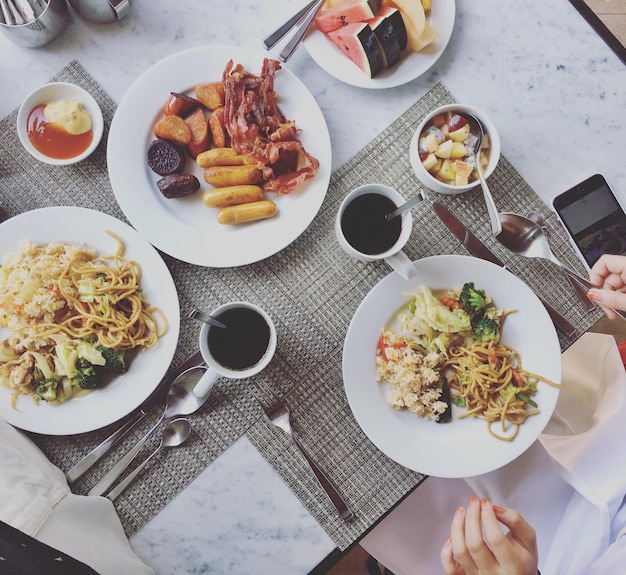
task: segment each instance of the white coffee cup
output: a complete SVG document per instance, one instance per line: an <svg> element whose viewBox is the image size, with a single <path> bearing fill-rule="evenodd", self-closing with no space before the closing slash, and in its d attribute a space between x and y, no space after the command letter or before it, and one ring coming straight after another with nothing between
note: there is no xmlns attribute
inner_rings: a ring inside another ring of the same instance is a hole
<svg viewBox="0 0 626 575"><path fill-rule="evenodd" d="M242 379L258 374L269 364L275 352L277 341L275 325L270 317L263 309L249 302L237 301L220 305L209 314L224 324L226 328L206 323L202 325L199 337L199 345L202 356L208 368L193 390L195 395L202 397L209 392L219 377L234 379Z"/></svg>
<svg viewBox="0 0 626 575"><path fill-rule="evenodd" d="M349 192L343 200L338 211L335 223L335 231L339 244L347 254L360 261L375 261L384 260L406 280L415 275L415 266L402 250L410 236L412 228L412 216L410 210L395 218L394 227L390 227L382 221L385 214L406 202L401 194L388 186L380 184L365 184ZM372 198L373 194L382 198ZM371 198L372 204L368 203Z"/></svg>

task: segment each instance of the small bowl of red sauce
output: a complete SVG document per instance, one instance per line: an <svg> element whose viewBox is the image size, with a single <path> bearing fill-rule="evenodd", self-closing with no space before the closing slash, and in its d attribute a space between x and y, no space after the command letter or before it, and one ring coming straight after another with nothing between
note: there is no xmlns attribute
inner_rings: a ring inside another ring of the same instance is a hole
<svg viewBox="0 0 626 575"><path fill-rule="evenodd" d="M70 165L85 159L94 151L99 144L104 130L104 122L101 110L96 101L87 91L73 84L60 82L53 82L39 87L28 95L19 109L17 119L17 130L21 143L32 156L42 162L54 165Z"/></svg>

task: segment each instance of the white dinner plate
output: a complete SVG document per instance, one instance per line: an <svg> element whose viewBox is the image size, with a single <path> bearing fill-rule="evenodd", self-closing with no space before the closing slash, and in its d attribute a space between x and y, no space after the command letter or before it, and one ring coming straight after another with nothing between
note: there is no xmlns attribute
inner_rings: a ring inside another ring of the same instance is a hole
<svg viewBox="0 0 626 575"><path fill-rule="evenodd" d="M153 127L163 114L163 107L171 91L193 95L195 85L221 80L228 59L241 64L251 73L260 73L265 54L228 46L205 46L178 52L154 65L138 78L125 95L116 111L110 130L107 149L109 176L118 203L133 226L152 244L167 254L186 262L209 267L235 267L265 259L289 245L308 227L320 208L327 192L331 169L331 149L329 132L320 108L304 84L285 67L276 73L275 84L280 109L287 118L295 121L300 131L298 136L305 149L319 161L319 169L315 176L289 195L266 193L267 198L276 201L280 214L270 219L235 226L218 224L216 220L217 209L206 207L202 201L202 192L211 187L202 179L202 171L191 158L187 159L186 171L194 173L201 183L200 191L184 198L167 199L159 192L156 183L159 178L146 164L146 149L154 138Z"/></svg>
<svg viewBox="0 0 626 575"><path fill-rule="evenodd" d="M449 255L430 257L414 262L418 274L408 281L395 272L380 281L361 302L349 326L343 351L343 376L346 393L353 414L366 435L379 449L396 462L417 472L440 477L469 477L494 470L517 458L535 441L550 419L559 396L559 389L540 382L534 399L539 405L540 413L527 419L512 442L496 439L489 434L485 420L456 417L465 409L453 405L453 418L449 423L443 424L423 419L407 411L392 408L386 401L387 385L376 381L375 353L380 331L393 323L396 313L407 301L406 295L424 285L432 289L459 288L467 281L474 281L477 288L485 289L499 309L514 309L518 311L507 316L503 326L502 342L520 351L523 368L557 382L561 381L561 350L555 329L544 307L530 288L510 272L486 261L466 256Z"/></svg>
<svg viewBox="0 0 626 575"><path fill-rule="evenodd" d="M49 207L26 212L0 223L0 259L9 253L17 250L22 239L29 239L40 245L54 242L82 244L102 255L114 253L117 249L117 241L105 232L109 230L119 236L124 243L124 257L137 262L142 270L141 284L145 296L149 302L162 310L168 322L168 330L153 347L142 350L133 359L127 372L117 377L101 389L97 389L84 397L74 398L63 404L51 405L41 401L37 406L29 395L18 396L15 410L11 405L12 390L0 386L0 417L16 427L33 432L50 435L67 435L83 433L101 428L118 420L137 408L154 390L168 369L177 346L180 322L180 312L176 289L170 273L159 253L132 228L120 220L97 211L78 207ZM1 329L2 340L8 333L7 329Z"/></svg>
<svg viewBox="0 0 626 575"><path fill-rule="evenodd" d="M303 43L309 54L321 68L334 77L346 83L357 87L373 89L382 89L396 87L412 81L427 72L440 58L449 42L454 28L456 8L454 0L432 0L432 10L428 21L438 31L439 35L435 41L419 52L407 52L398 64L389 70L385 70L373 78L369 78L362 70L327 39L313 24Z"/></svg>

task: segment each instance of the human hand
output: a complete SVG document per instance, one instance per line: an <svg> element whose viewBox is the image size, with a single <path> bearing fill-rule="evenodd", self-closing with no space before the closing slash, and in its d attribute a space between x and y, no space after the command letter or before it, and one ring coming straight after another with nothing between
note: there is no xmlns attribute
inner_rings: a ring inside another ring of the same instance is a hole
<svg viewBox="0 0 626 575"><path fill-rule="evenodd" d="M473 496L470 500L467 511L461 507L457 508L451 526L451 534L442 548L440 555L441 562L445 575L537 575L538 555L535 530L515 509L505 509L489 504L485 499L479 500ZM508 533L504 532L501 524L508 528Z"/></svg>
<svg viewBox="0 0 626 575"><path fill-rule="evenodd" d="M599 287L590 290L587 297L599 304L604 310L609 319L614 319L619 316L615 313L614 309L622 310L626 311L626 256L604 254L591 268L590 277L590 282Z"/></svg>

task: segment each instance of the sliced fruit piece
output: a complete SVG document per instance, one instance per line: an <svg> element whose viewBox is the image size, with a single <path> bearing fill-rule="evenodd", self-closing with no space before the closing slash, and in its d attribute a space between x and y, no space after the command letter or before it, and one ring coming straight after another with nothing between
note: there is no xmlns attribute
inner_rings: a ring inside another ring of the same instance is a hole
<svg viewBox="0 0 626 575"><path fill-rule="evenodd" d="M470 127L467 123L454 131L452 128L452 124L449 125L449 136L453 141L458 142L464 142L467 138L470 132Z"/></svg>
<svg viewBox="0 0 626 575"><path fill-rule="evenodd" d="M383 64L384 68L390 68L397 64L400 59L401 52L399 47L399 43L392 24L385 16L380 16L366 21L372 29L380 45L383 57Z"/></svg>
<svg viewBox="0 0 626 575"><path fill-rule="evenodd" d="M455 163L455 167L457 176L468 178L471 174L473 170L473 165L465 161L457 160Z"/></svg>
<svg viewBox="0 0 626 575"><path fill-rule="evenodd" d="M451 153L450 157L454 159L458 158L462 158L467 155L467 151L465 145L461 142L453 141Z"/></svg>
<svg viewBox="0 0 626 575"><path fill-rule="evenodd" d="M453 145L453 140L447 140L438 146L437 150L433 153L438 157L443 159L447 159L451 157Z"/></svg>
<svg viewBox="0 0 626 575"><path fill-rule="evenodd" d="M383 6L381 10L377 13L379 17L385 17L391 25L397 38L400 51L404 51L407 46L407 34L406 27L402 18L400 11L396 8L392 6Z"/></svg>
<svg viewBox="0 0 626 575"><path fill-rule="evenodd" d="M382 5L382 0L350 0L327 9L321 10L314 20L317 27L321 32L325 33L339 29L349 24L360 22L373 18L378 14Z"/></svg>
<svg viewBox="0 0 626 575"><path fill-rule="evenodd" d="M406 27L408 38L408 45L411 50L416 51L415 47L419 38L422 34L426 25L426 19L424 9L420 1L413 0L384 0L384 4L393 6L399 9Z"/></svg>
<svg viewBox="0 0 626 575"><path fill-rule="evenodd" d="M427 152L435 152L439 146L439 142L436 135L431 133L426 136L424 143L424 147Z"/></svg>
<svg viewBox="0 0 626 575"><path fill-rule="evenodd" d="M369 77L375 77L383 68L383 57L376 37L370 26L366 23L352 23L333 31L327 33L328 39L345 54Z"/></svg>
<svg viewBox="0 0 626 575"><path fill-rule="evenodd" d="M441 168L435 177L440 180L446 183L453 183L456 178L456 169L455 162L448 159L444 159Z"/></svg>
<svg viewBox="0 0 626 575"><path fill-rule="evenodd" d="M426 156L426 157L422 162L423 165L426 170L430 170L435 167L438 161L437 157L432 153L431 153Z"/></svg>
<svg viewBox="0 0 626 575"><path fill-rule="evenodd" d="M418 52L422 50L433 42L439 37L439 33L431 26L429 22L426 22L424 29L421 35L417 37L413 37L409 36L408 42L411 50Z"/></svg>

